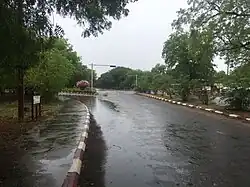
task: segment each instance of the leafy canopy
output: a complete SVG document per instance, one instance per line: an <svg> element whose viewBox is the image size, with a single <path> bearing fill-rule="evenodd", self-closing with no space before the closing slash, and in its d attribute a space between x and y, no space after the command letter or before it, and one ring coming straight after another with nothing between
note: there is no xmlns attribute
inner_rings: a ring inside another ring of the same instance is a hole
<svg viewBox="0 0 250 187"><path fill-rule="evenodd" d="M173 26L178 30L182 28L186 25L190 25L191 29L195 29L201 31L206 30L210 30L214 39L216 46L216 52L227 60L236 64L249 62L250 44L250 34L249 36L250 28L250 5L249 1L245 0L188 0L189 7L186 9L180 9L178 12L178 18L173 22Z"/></svg>

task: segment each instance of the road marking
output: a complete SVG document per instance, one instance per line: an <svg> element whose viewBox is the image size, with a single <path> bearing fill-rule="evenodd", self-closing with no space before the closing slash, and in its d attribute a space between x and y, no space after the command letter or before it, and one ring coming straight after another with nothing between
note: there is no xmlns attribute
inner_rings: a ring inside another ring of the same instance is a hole
<svg viewBox="0 0 250 187"><path fill-rule="evenodd" d="M82 164L82 161L81 160L77 158L78 159L73 159L73 165L72 163L71 167L68 172L71 173L75 172L79 174L80 175L81 168Z"/></svg>
<svg viewBox="0 0 250 187"><path fill-rule="evenodd" d="M223 135L224 135L226 134L220 131L216 131L216 133Z"/></svg>
<svg viewBox="0 0 250 187"><path fill-rule="evenodd" d="M229 117L234 117L235 118L239 117L239 115L233 114L229 114Z"/></svg>
<svg viewBox="0 0 250 187"><path fill-rule="evenodd" d="M223 114L223 112L221 111L215 110L214 112L219 114Z"/></svg>
<svg viewBox="0 0 250 187"><path fill-rule="evenodd" d="M80 149L84 151L85 151L86 144L84 143L86 142L81 141L78 146L78 149Z"/></svg>

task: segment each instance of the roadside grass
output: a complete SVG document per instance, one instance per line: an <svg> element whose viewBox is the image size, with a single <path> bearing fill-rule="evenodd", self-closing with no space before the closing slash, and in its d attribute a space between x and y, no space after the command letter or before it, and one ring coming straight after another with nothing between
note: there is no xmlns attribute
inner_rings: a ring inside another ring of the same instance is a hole
<svg viewBox="0 0 250 187"><path fill-rule="evenodd" d="M31 104L29 103L25 103L25 116L23 122L19 122L18 119L18 112L17 108L18 106L16 101L14 102L4 102L0 103L0 142L2 138L3 139L13 139L17 138L40 122L45 120L49 120L54 118L61 108L62 106L62 101L57 100L49 103L43 104L42 105L42 109L41 118L38 118L37 122L36 120L32 121L31 116Z"/></svg>

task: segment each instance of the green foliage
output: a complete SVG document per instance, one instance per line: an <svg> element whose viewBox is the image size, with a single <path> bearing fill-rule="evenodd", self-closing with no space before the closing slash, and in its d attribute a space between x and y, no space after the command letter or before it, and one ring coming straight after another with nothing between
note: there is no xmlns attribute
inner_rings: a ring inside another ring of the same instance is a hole
<svg viewBox="0 0 250 187"><path fill-rule="evenodd" d="M246 65L242 65L234 69L232 73L228 76L227 83L226 85L233 88L238 87L249 88L250 86L250 64L244 64Z"/></svg>
<svg viewBox="0 0 250 187"><path fill-rule="evenodd" d="M0 68L0 92L4 91L6 89L15 89L16 85L16 81L15 72L11 71L8 69Z"/></svg>
<svg viewBox="0 0 250 187"><path fill-rule="evenodd" d="M133 80L131 77L132 77L132 70L128 68L122 67L117 67L103 74L99 77L97 81L96 86L100 88L115 89L127 89L131 88L134 81ZM135 81L135 76L134 79Z"/></svg>
<svg viewBox="0 0 250 187"><path fill-rule="evenodd" d="M36 66L32 68L29 69L26 73L26 82L28 87L31 87L38 92L47 99L49 99L55 94L65 87L69 80L69 77L72 76L74 70L74 66L68 61L67 57L63 55L62 51L60 51L57 49L53 49L51 50L46 52L42 54L44 57L42 61Z"/></svg>
<svg viewBox="0 0 250 187"><path fill-rule="evenodd" d="M56 13L62 16L68 16L76 20L78 24L84 28L83 33L85 37L92 35L96 36L106 30L111 28L111 23L110 18L118 20L124 15L128 16L128 9L126 9L127 4L137 0L116 0L112 1L108 0L82 1L60 1L51 0L47 1L35 0L30 1L24 0L3 0L0 5L0 39L1 43L0 52L0 68L15 72L18 81L17 85L18 95L18 115L20 120L22 120L24 116L24 74L26 70L37 65L41 60L41 52L51 57L51 55L46 54L51 40L53 41L54 37L59 38L65 34L59 25L55 25L50 21L51 16ZM67 53L70 55L66 58L72 59L74 62L78 61L77 56L73 54ZM54 54L56 59L60 58ZM76 57L74 61L72 57ZM64 61L66 59L60 59Z"/></svg>
<svg viewBox="0 0 250 187"><path fill-rule="evenodd" d="M179 93L182 97L182 99L186 101L191 91L195 87L201 87L205 85L211 85L213 82L213 78L215 71L212 62L214 54L213 51L213 42L211 37L210 32L206 31L200 32L193 30L190 33L186 32L176 32L170 35L169 39L165 42L163 47L162 56L165 61L167 68L174 71L174 76L177 81L181 86Z"/></svg>
<svg viewBox="0 0 250 187"><path fill-rule="evenodd" d="M204 30L210 30L214 39L213 40L215 44L216 48L216 53L226 58L227 61L231 61L237 64L242 63L248 63L249 61L250 41L249 43L250 37L249 33L250 27L250 5L248 1L242 0L208 0L188 0L189 7L186 9L180 9L178 12L178 19L173 22L173 26L179 30L184 27L188 24L190 27L200 31Z"/></svg>
<svg viewBox="0 0 250 187"><path fill-rule="evenodd" d="M79 88L64 88L60 91L64 92L75 93L90 94L96 94L96 89L93 89L93 91L89 88L87 87L86 89L82 90Z"/></svg>
<svg viewBox="0 0 250 187"><path fill-rule="evenodd" d="M90 81L91 77L91 69L90 69L85 65L80 64L82 63L78 63L75 68L74 73L70 79L68 84L67 87L72 87L76 86L76 82L80 81L81 80L87 80L90 84L91 80ZM96 80L96 78L97 76L95 70L94 72L94 84Z"/></svg>
<svg viewBox="0 0 250 187"><path fill-rule="evenodd" d="M228 78L228 77L224 71L218 71L220 72L216 72L214 76L214 80L216 80L213 82L220 83L226 83L226 82Z"/></svg>
<svg viewBox="0 0 250 187"><path fill-rule="evenodd" d="M166 65L162 64L159 64L159 63L155 65L156 66L152 68L151 71L152 73L161 74L162 75L166 73Z"/></svg>
<svg viewBox="0 0 250 187"><path fill-rule="evenodd" d="M225 96L226 100L229 104L231 109L242 110L248 110L248 108L250 105L250 90L245 88L235 88L235 89L228 91Z"/></svg>

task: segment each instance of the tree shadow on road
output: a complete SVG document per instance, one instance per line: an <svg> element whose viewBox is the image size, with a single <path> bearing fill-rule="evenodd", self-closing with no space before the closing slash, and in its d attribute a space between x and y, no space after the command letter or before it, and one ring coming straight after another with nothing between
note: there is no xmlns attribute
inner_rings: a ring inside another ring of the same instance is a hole
<svg viewBox="0 0 250 187"><path fill-rule="evenodd" d="M92 115L91 119L89 135L87 142L86 153L85 151L84 160L84 166L82 169L80 180L80 186L83 187L104 187L105 185L105 171L106 155L106 151L107 149L106 144L103 138L102 132L100 127L93 118L93 116Z"/></svg>

